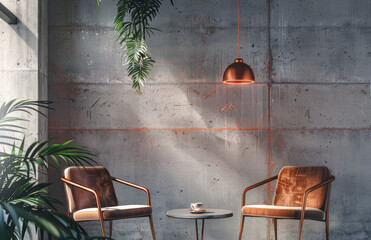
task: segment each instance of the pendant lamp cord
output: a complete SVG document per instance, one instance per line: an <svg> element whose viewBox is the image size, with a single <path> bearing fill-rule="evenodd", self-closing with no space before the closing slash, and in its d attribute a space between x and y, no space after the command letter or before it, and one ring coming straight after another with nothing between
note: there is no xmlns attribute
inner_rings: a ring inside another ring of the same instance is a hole
<svg viewBox="0 0 371 240"><path fill-rule="evenodd" d="M240 0L238 0L238 58L240 58Z"/></svg>

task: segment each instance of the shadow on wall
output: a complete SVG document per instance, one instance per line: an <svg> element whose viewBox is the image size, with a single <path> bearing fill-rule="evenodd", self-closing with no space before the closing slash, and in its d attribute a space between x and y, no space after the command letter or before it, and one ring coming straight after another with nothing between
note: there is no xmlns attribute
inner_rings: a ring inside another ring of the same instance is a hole
<svg viewBox="0 0 371 240"><path fill-rule="evenodd" d="M38 39L36 34L28 28L26 24L19 19L16 25L9 25L9 26L23 41L33 52L34 53L36 57L38 54ZM15 49L13 48L12 49L8 49L12 51Z"/></svg>
<svg viewBox="0 0 371 240"><path fill-rule="evenodd" d="M113 105L115 101L106 102L107 98L116 100L114 96L122 96L122 89L109 89L112 96L105 96L107 89L103 86L103 90L87 91L83 89L76 94L68 96L73 98L75 102L69 101L64 91L60 92L53 89L51 95L57 106L49 124L54 130L50 130L51 137L75 138L77 143L97 153L99 161L110 170L111 174L148 187L152 193L154 209L155 225L163 226L158 232L159 236L172 236L175 232L163 232L167 225L174 226L175 231L177 223L164 217L167 210L174 208L188 207L189 202L202 200L210 207L216 207L225 206L239 213L241 191L246 186L266 177L265 167L266 147L265 130L228 130L203 128L199 129L174 129L165 126L175 126L178 122L171 119L160 121L155 129L137 128L119 129L120 123L131 125L131 121L139 122L148 121L142 119L148 112L142 113L131 106L119 111L112 111ZM124 203L134 203L143 196L138 193L128 194L122 189L117 189L119 199L123 199ZM115 126L115 128L91 129L76 129L68 131L56 129L69 124L76 126ZM62 186L57 179L62 173L49 172L49 176L53 176L53 182L59 182L51 192L63 199ZM100 110L98 115L93 111L91 121L86 112L87 106L86 101L94 103L93 99L101 99L95 105ZM123 91L133 95L127 97L139 102L146 101L145 95L139 96L129 88ZM118 119L117 128L115 122L99 122L100 114L108 114L110 119ZM250 198L257 203L264 202L265 193ZM203 119L194 111L184 119ZM232 226L238 226L239 219L234 217ZM69 123L60 123L60 119L66 119ZM181 92L175 96L182 96ZM224 193L222 198L219 193Z"/></svg>
<svg viewBox="0 0 371 240"><path fill-rule="evenodd" d="M265 85L252 85L241 88L223 86L217 77L208 83L200 82L197 78L203 75L203 71L215 76L210 69L216 68L223 72L223 62L233 61L234 57L226 57L218 60L211 56L212 62L208 69L198 67L203 63L195 49L185 61L184 76L171 60L165 66L168 74L166 78L170 83L154 84L150 81L145 87L143 95L139 95L131 88L130 83L108 83L103 80L109 75L100 77L92 72L93 82L82 83L81 79L89 79L84 75L86 66L75 60L87 56L92 57L91 49L84 49L89 45L83 44L84 33L75 38L68 35L57 35L65 41L60 47L56 45L58 41L53 29L50 38L50 77L49 97L56 103L56 112L50 112L49 131L50 136L66 139L73 138L79 144L97 153L97 159L114 175L145 186L151 190L157 234L159 239L172 239L175 235L182 239L193 236L194 224L184 224L165 217L167 209L188 207L190 202L203 201L207 207L228 208L234 211L235 217L225 222L213 221L207 224L208 232L206 237L217 239L237 238L242 191L244 187L264 179L267 175L266 156L267 156L266 127L267 122L266 103L267 90ZM146 230L138 230L134 223L119 221L116 228L129 236L149 236ZM144 197L141 193L127 193L128 189L116 188L118 196L125 203L133 203ZM256 239L265 238L266 232L265 225L255 221L246 228ZM64 200L63 187L59 180L62 171L49 173L52 181L58 184L49 191ZM264 203L266 194L264 186L248 198L251 203ZM264 54L256 52L259 60L264 62ZM119 70L122 79L122 64L115 64ZM92 234L100 234L99 230L92 228ZM156 55L159 63L165 56ZM87 66L93 70L99 71L99 67ZM229 41L234 50L235 41ZM217 44L224 48L221 39ZM58 59L62 50L63 60ZM227 30L228 36L235 30ZM258 228L262 231L250 231ZM116 47L111 44L110 49ZM76 52L69 55L72 50Z"/></svg>

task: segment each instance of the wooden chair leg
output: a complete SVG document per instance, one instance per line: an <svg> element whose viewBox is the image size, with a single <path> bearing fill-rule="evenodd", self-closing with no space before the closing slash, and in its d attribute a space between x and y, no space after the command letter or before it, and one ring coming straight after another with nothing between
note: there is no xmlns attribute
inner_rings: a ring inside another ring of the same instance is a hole
<svg viewBox="0 0 371 240"><path fill-rule="evenodd" d="M275 240L279 239L277 237L277 219L273 219L274 225L274 226Z"/></svg>
<svg viewBox="0 0 371 240"><path fill-rule="evenodd" d="M304 220L304 218L302 218L301 220L300 218L299 230L298 234L298 238L296 239L300 240L303 226Z"/></svg>
<svg viewBox="0 0 371 240"><path fill-rule="evenodd" d="M113 222L114 221L110 220L109 225L109 236L111 239L112 235L112 229L113 225L112 227L113 223Z"/></svg>
<svg viewBox="0 0 371 240"><path fill-rule="evenodd" d="M240 227L239 240L241 240L243 231L244 223L244 219L245 219L244 215L241 214L241 223Z"/></svg>
<svg viewBox="0 0 371 240"><path fill-rule="evenodd" d="M104 223L103 219L100 219L100 222L102 231L103 237L107 237L106 236L105 230Z"/></svg>
<svg viewBox="0 0 371 240"><path fill-rule="evenodd" d="M150 215L149 218L151 230L152 232L153 240L156 240L155 232L153 222L152 215Z"/></svg>
<svg viewBox="0 0 371 240"><path fill-rule="evenodd" d="M329 240L329 220L327 216L326 221L325 225L326 223L326 240Z"/></svg>

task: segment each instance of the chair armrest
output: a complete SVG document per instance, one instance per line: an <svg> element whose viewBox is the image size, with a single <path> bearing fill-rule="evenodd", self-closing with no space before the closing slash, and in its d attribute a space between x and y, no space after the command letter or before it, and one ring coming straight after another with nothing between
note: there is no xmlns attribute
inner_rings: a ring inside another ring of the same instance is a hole
<svg viewBox="0 0 371 240"><path fill-rule="evenodd" d="M335 179L335 176L332 175L331 177L324 181L312 187L307 189L305 192L303 200L301 215L301 219L304 219L305 210L306 206L307 198L310 193L319 188L332 183Z"/></svg>
<svg viewBox="0 0 371 240"><path fill-rule="evenodd" d="M124 184L131 187L142 190L142 191L146 192L147 196L147 202L149 206L151 206L151 202L150 193L148 189L144 187L127 181L114 177L112 177L112 181L113 180L122 184Z"/></svg>
<svg viewBox="0 0 371 240"><path fill-rule="evenodd" d="M94 190L85 186L79 184L71 181L67 179L62 177L61 180L65 183L69 185L71 185L78 188L82 189L91 193L95 195L98 210L100 219L104 219L103 218L101 207L100 199L98 193Z"/></svg>
<svg viewBox="0 0 371 240"><path fill-rule="evenodd" d="M335 180L335 176L332 175L332 176L325 181L314 186L306 190L305 195L307 195L311 192L319 188L332 182Z"/></svg>
<svg viewBox="0 0 371 240"><path fill-rule="evenodd" d="M270 178L263 181L259 182L255 184L245 188L243 192L242 199L242 208L245 204L246 196L247 191L248 191L255 188L267 183L268 183L277 179L278 178L277 174L276 176Z"/></svg>

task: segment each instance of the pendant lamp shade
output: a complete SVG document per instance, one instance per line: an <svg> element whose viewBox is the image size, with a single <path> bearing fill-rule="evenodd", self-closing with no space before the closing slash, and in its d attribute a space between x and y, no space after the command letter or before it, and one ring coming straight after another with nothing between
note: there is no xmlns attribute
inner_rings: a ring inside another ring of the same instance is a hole
<svg viewBox="0 0 371 240"><path fill-rule="evenodd" d="M240 0L238 0L238 58L235 59L234 63L230 64L225 71L223 77L223 83L226 84L250 84L255 82L255 79L253 71L250 66L244 63L242 58L240 58Z"/></svg>
<svg viewBox="0 0 371 240"><path fill-rule="evenodd" d="M234 62L235 63L230 64L225 71L223 77L223 83L226 84L250 84L255 82L255 79L253 71L249 65L245 64L241 58L236 58Z"/></svg>

